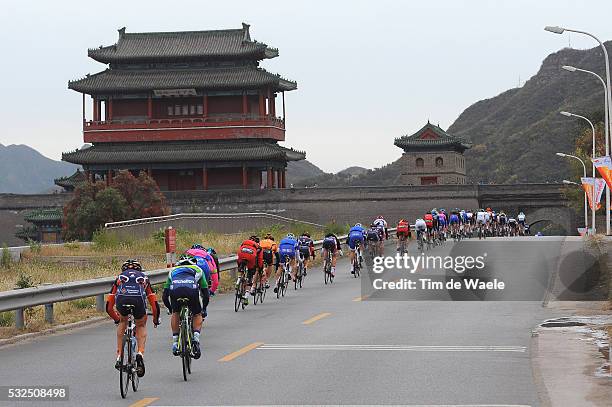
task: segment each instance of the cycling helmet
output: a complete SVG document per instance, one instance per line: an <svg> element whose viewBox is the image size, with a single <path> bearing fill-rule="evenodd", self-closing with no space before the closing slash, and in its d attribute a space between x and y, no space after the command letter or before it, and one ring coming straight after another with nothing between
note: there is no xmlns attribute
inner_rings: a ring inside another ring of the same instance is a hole
<svg viewBox="0 0 612 407"><path fill-rule="evenodd" d="M369 226L372 228L377 228L377 225L374 223L373 223Z"/></svg>
<svg viewBox="0 0 612 407"><path fill-rule="evenodd" d="M288 233L286 236L286 238L295 239L295 235L292 233Z"/></svg>
<svg viewBox="0 0 612 407"><path fill-rule="evenodd" d="M251 240L255 242L255 243L259 243L260 241L260 240L257 236L253 235L249 237L249 240Z"/></svg>
<svg viewBox="0 0 612 407"><path fill-rule="evenodd" d="M194 256L187 254L183 254L178 260L176 264L178 266L193 265L197 265L197 261Z"/></svg>
<svg viewBox="0 0 612 407"><path fill-rule="evenodd" d="M206 250L209 254L215 255L216 253L216 252L214 248L211 247Z"/></svg>
<svg viewBox="0 0 612 407"><path fill-rule="evenodd" d="M142 271L142 266L137 260L129 259L123 263L121 268L123 272L129 269L130 269L138 271Z"/></svg>
<svg viewBox="0 0 612 407"><path fill-rule="evenodd" d="M200 244L196 244L198 243L191 245L191 249L198 249L202 250L205 248Z"/></svg>
<svg viewBox="0 0 612 407"><path fill-rule="evenodd" d="M309 232L305 231L302 233L302 236L305 236L309 238L311 237ZM360 223L359 226L361 226Z"/></svg>
<svg viewBox="0 0 612 407"><path fill-rule="evenodd" d="M356 227L362 227L362 224L361 223L357 223L353 226Z"/></svg>
<svg viewBox="0 0 612 407"><path fill-rule="evenodd" d="M274 240L273 236L269 233L265 233L267 234L263 237L266 239Z"/></svg>

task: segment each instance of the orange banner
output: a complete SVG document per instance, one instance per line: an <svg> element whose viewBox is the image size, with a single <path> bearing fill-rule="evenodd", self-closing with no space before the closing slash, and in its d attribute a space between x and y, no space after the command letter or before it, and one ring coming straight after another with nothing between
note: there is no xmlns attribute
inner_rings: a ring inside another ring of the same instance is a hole
<svg viewBox="0 0 612 407"><path fill-rule="evenodd" d="M603 157L599 157L592 160L595 166L609 188L612 189L612 160L610 156L605 156Z"/></svg>
<svg viewBox="0 0 612 407"><path fill-rule="evenodd" d="M595 200L595 210L601 209L601 199L606 183L603 179L599 178L585 177L581 178L582 184L582 188L586 193L590 208L593 209L594 203Z"/></svg>

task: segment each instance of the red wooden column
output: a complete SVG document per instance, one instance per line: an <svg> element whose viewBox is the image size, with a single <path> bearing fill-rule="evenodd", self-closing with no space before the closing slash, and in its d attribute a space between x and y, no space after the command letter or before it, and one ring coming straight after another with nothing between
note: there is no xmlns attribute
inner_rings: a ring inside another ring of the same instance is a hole
<svg viewBox="0 0 612 407"><path fill-rule="evenodd" d="M106 119L107 121L111 121L113 116L113 100L109 98L107 102L107 115Z"/></svg>
<svg viewBox="0 0 612 407"><path fill-rule="evenodd" d="M153 107L152 96L150 95L148 96L147 105L147 114L149 119L152 119L153 113Z"/></svg>
<svg viewBox="0 0 612 407"><path fill-rule="evenodd" d="M273 93L272 93L270 101L270 114L272 117L276 117L275 104L275 96L277 96Z"/></svg>
<svg viewBox="0 0 612 407"><path fill-rule="evenodd" d="M263 185L262 172L259 168L258 171L259 186L260 190Z"/></svg>
<svg viewBox="0 0 612 407"><path fill-rule="evenodd" d="M85 106L85 95L83 92L82 97L82 121L84 125L86 121Z"/></svg>
<svg viewBox="0 0 612 407"><path fill-rule="evenodd" d="M99 100L94 98L93 101L93 120L96 121L100 121L100 104Z"/></svg>
<svg viewBox="0 0 612 407"><path fill-rule="evenodd" d="M259 105L258 103L259 111L259 115L260 117L264 117L265 115L265 100L263 92L260 91L259 94Z"/></svg>
<svg viewBox="0 0 612 407"><path fill-rule="evenodd" d="M278 189L282 188L282 171L283 170L279 169L277 171L277 183L276 181L277 187Z"/></svg>
<svg viewBox="0 0 612 407"><path fill-rule="evenodd" d="M272 187L273 189L273 171L271 167L267 167L267 188L271 189Z"/></svg>
<svg viewBox="0 0 612 407"><path fill-rule="evenodd" d="M208 115L208 96L206 93L203 97L203 115L205 119Z"/></svg>
<svg viewBox="0 0 612 407"><path fill-rule="evenodd" d="M268 88L267 91L267 95L268 111L268 115L269 117L272 113L272 108L271 95L270 88Z"/></svg>
<svg viewBox="0 0 612 407"><path fill-rule="evenodd" d="M113 171L109 169L108 171L107 169L106 180L106 185L109 186L111 185L113 176Z"/></svg>
<svg viewBox="0 0 612 407"><path fill-rule="evenodd" d="M248 171L245 163L242 166L242 183L243 189L247 189L248 187Z"/></svg>
<svg viewBox="0 0 612 407"><path fill-rule="evenodd" d="M272 188L276 188L277 178L277 173L276 169L272 169Z"/></svg>
<svg viewBox="0 0 612 407"><path fill-rule="evenodd" d="M202 171L203 171L203 188L204 190L208 190L208 171L207 167L204 167Z"/></svg>
<svg viewBox="0 0 612 407"><path fill-rule="evenodd" d="M242 97L242 113L245 117L248 113L248 100L246 92L243 92Z"/></svg>
<svg viewBox="0 0 612 407"><path fill-rule="evenodd" d="M286 188L286 169L283 169L281 172L281 188Z"/></svg>

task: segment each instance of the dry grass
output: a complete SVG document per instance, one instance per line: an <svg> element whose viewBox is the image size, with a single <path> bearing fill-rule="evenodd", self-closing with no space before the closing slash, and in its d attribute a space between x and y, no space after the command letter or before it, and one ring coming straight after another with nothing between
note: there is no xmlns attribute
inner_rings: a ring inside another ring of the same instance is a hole
<svg viewBox="0 0 612 407"><path fill-rule="evenodd" d="M106 233L97 234L91 246L72 242L57 246L35 246L22 254L22 262L12 263L6 267L0 267L0 291L12 290L19 286L23 287L66 282L113 276L119 273L121 263L128 258L138 258L146 270L165 268L165 249L162 235L158 233L146 239L132 240L119 240L116 236ZM187 249L196 241L207 247L214 247L221 258L236 252L241 242L252 233L246 233L229 235L192 233L178 230L177 243L179 253ZM95 300L90 298L54 304L54 325L80 321L98 315L106 315L95 310ZM39 306L26 310L26 329L20 330L14 329L14 312L0 313L0 339L20 333L41 331L52 326L44 321L44 306ZM290 227L275 226L254 233L261 236L266 232L272 233L278 240L290 231L297 235L304 230L304 225L294 225ZM234 281L230 273L221 273L220 292L232 292ZM315 239L322 238L323 232L305 228L310 231ZM157 288L159 298L162 295Z"/></svg>

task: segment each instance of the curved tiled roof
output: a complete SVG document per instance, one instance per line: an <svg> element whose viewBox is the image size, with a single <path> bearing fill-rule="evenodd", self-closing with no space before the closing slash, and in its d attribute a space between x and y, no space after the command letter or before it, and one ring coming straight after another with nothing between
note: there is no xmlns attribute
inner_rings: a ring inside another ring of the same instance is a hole
<svg viewBox="0 0 612 407"><path fill-rule="evenodd" d="M305 159L305 153L291 149L285 148L275 143L256 141L241 142L237 141L208 141L202 142L187 141L183 142L131 143L101 143L95 144L91 147L62 154L62 160L73 163L85 165L132 164L142 164L191 162L195 163L227 161L262 160L272 160L295 161Z"/></svg>
<svg viewBox="0 0 612 407"><path fill-rule="evenodd" d="M154 90L191 88L207 90L258 88L270 86L276 91L289 91L297 88L297 83L284 79L278 75L273 74L252 65L240 66L205 68L163 69L109 69L82 79L68 82L68 87L76 91L89 94L133 92L138 92Z"/></svg>
<svg viewBox="0 0 612 407"><path fill-rule="evenodd" d="M103 63L138 62L151 61L176 60L231 59L243 58L259 60L278 56L278 50L269 47L265 44L250 40L249 25L243 24L243 28L237 29L197 31L168 32L126 33L125 28L119 29L119 38L116 44L87 50L90 58Z"/></svg>
<svg viewBox="0 0 612 407"><path fill-rule="evenodd" d="M62 208L55 208L51 209L41 209L32 211L28 213L24 216L24 220L33 223L56 222L61 222L63 216L63 212Z"/></svg>
<svg viewBox="0 0 612 407"><path fill-rule="evenodd" d="M59 186L69 190L73 189L81 183L86 182L86 177L84 173L78 169L75 173L69 176L61 177L54 180L54 183Z"/></svg>
<svg viewBox="0 0 612 407"><path fill-rule="evenodd" d="M463 138L454 136L441 129L441 128L428 122L425 126L415 133L411 135L406 135L395 139L394 144L395 145L407 151L414 150L433 150L453 148L454 149L458 149L462 151L471 148L471 143Z"/></svg>

